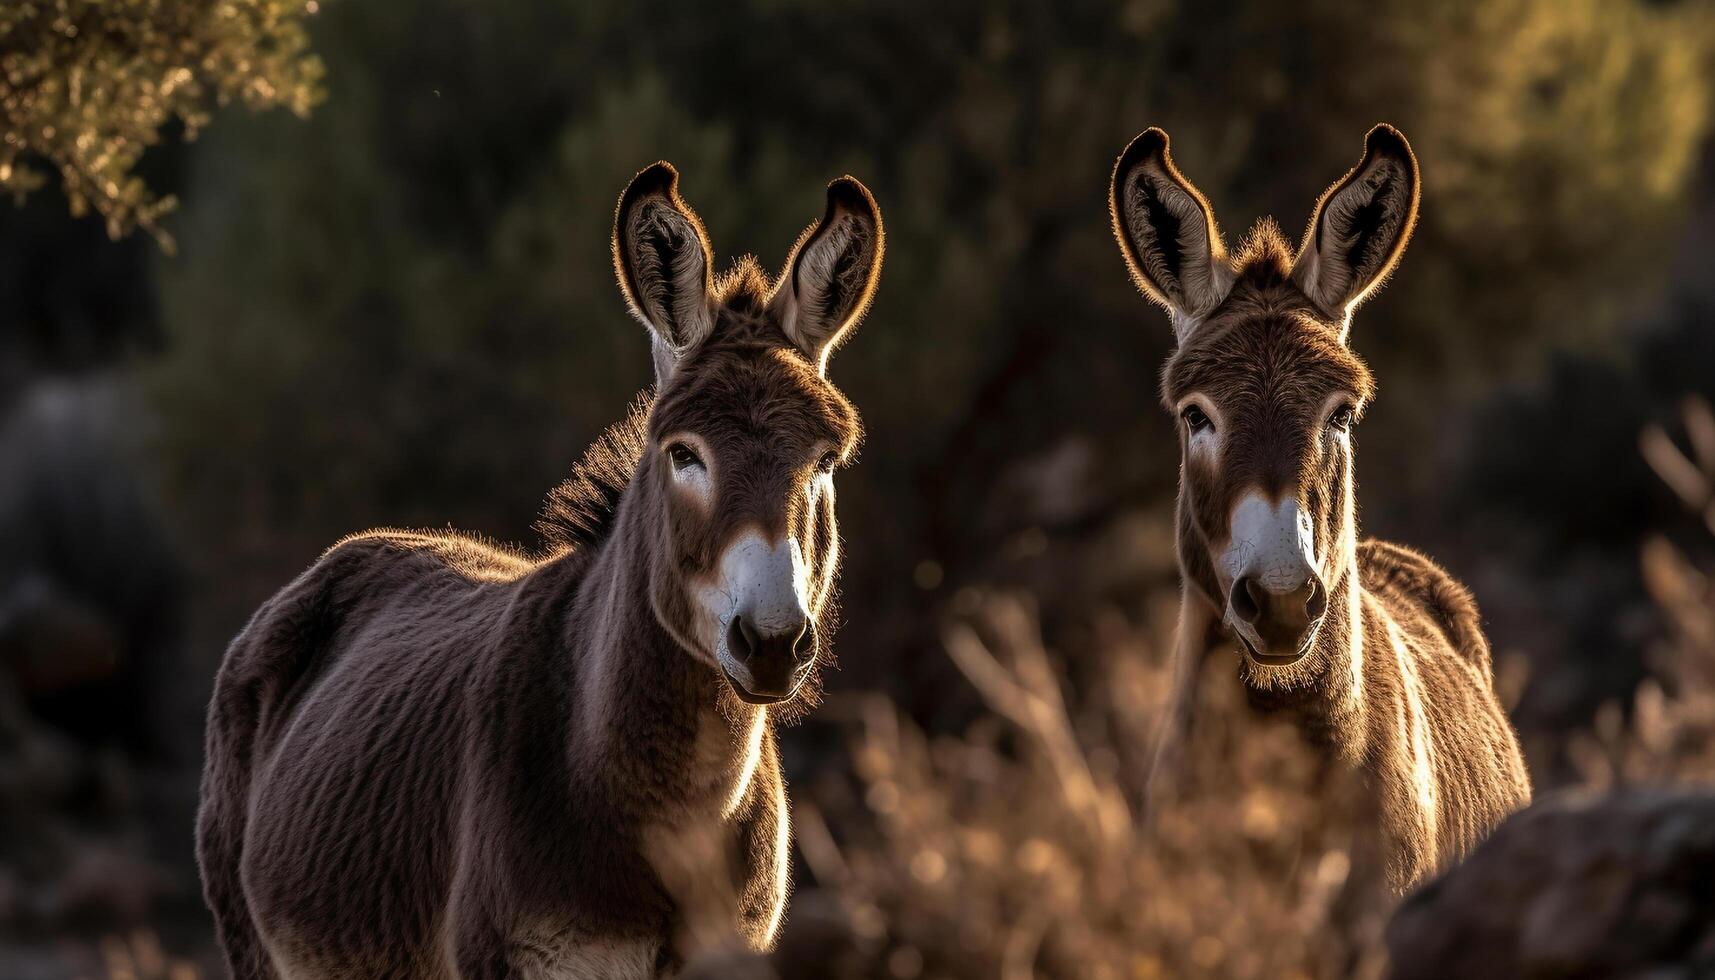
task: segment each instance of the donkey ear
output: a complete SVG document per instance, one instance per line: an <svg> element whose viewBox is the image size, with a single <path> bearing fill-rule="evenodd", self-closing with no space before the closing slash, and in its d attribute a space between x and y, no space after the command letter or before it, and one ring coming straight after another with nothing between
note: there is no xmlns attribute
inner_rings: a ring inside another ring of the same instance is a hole
<svg viewBox="0 0 1715 980"><path fill-rule="evenodd" d="M659 161L635 176L618 201L613 234L613 254L617 278L633 314L651 330L659 382L666 380L681 357L707 337L714 323L711 274L712 258L707 236L698 215L677 195L678 173L669 163Z"/></svg>
<svg viewBox="0 0 1715 980"><path fill-rule="evenodd" d="M778 311L787 337L824 373L829 355L867 312L878 283L884 250L884 231L879 209L867 189L856 179L846 175L828 185L826 212L820 221L805 231L794 248L769 304Z"/></svg>
<svg viewBox="0 0 1715 980"><path fill-rule="evenodd" d="M1178 341L1183 343L1200 321L1222 301L1231 286L1231 274L1211 208L1202 194L1178 172L1171 159L1167 133L1152 127L1133 139L1115 165L1110 188L1110 208L1114 233L1136 284L1153 300L1169 309Z"/></svg>
<svg viewBox="0 0 1715 980"><path fill-rule="evenodd" d="M1366 135L1364 156L1356 167L1326 191L1319 200L1293 270L1293 278L1317 307L1340 323L1341 339L1346 338L1351 311L1379 286L1396 265L1414 228L1421 190L1418 165L1405 137L1390 125L1378 124Z"/></svg>

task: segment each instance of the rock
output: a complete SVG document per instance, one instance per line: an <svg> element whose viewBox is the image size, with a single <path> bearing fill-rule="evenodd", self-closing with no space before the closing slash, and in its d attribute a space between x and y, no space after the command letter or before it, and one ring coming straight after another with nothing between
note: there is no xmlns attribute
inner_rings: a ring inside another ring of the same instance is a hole
<svg viewBox="0 0 1715 980"><path fill-rule="evenodd" d="M1563 978L1704 976L1715 970L1715 791L1639 789L1606 796L1562 795L1545 799L1510 818L1462 863L1418 890L1401 905L1386 932L1394 980L1452 977Z"/></svg>

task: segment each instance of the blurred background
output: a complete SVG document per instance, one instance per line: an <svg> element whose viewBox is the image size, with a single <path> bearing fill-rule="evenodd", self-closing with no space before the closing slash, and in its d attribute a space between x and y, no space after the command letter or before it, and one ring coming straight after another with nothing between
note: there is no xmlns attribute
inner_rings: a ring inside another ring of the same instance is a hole
<svg viewBox="0 0 1715 980"><path fill-rule="evenodd" d="M754 0L731 5L523 0L251 0L116 6L83 0L14 0L0 20L0 406L0 974L17 977L218 975L190 848L204 705L224 646L258 604L344 533L376 525L456 527L527 545L544 495L652 378L645 332L626 315L607 252L613 201L632 173L658 158L674 162L722 260L751 252L776 269L837 174L857 174L882 204L890 245L874 312L829 368L868 426L860 462L840 479L844 622L827 706L784 736L802 849L788 941L848 955L852 976L1311 975L1352 969L1317 945L1342 844L1307 838L1291 795L1264 785L1293 766L1235 747L1257 788L1197 814L1183 840L1146 847L1129 834L1178 593L1169 533L1178 449L1155 385L1172 333L1126 278L1105 214L1112 159L1146 125L1169 130L1179 166L1211 199L1229 242L1270 214L1296 239L1319 192L1356 162L1367 127L1387 120L1410 137L1424 173L1422 221L1397 275L1357 316L1352 341L1381 382L1358 441L1362 528L1426 549L1477 593L1538 787L1715 776L1715 649L1704 570L1715 567L1707 472L1715 467L1715 426L1690 399L1715 397L1715 7L1689 0L947 2ZM1236 936L1233 909L1264 908L1285 890L1296 913L1270 944ZM1180 895L1179 912L1149 911L1149 894Z"/></svg>

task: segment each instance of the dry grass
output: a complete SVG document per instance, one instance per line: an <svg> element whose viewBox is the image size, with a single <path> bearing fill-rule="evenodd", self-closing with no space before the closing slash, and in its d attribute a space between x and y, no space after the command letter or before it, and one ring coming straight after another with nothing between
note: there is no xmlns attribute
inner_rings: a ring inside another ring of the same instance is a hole
<svg viewBox="0 0 1715 980"><path fill-rule="evenodd" d="M1378 937L1391 903L1352 878L1351 811L1318 772L1313 754L1287 725L1250 714L1233 685L1206 684L1204 718L1222 719L1216 736L1199 742L1192 770L1216 775L1151 828L1136 826L1152 729L1166 690L1170 595L1139 625L1111 610L1094 613L1086 648L1051 652L1045 645L1029 597L999 594L980 597L944 631L944 648L990 709L961 735L926 735L879 696L863 701L852 724L852 779L827 779L797 803L800 843L815 878L798 899L842 914L855 937L841 967L848 976L941 977L1374 977L1386 969ZM1583 784L1597 790L1634 782L1715 782L1715 581L1663 538L1642 549L1643 575L1671 630L1649 655L1653 676L1639 687L1629 707L1611 703L1567 746ZM1642 450L1653 467L1715 533L1715 411L1692 401L1683 416L1692 451L1687 455L1660 429L1645 431ZM1505 662L1499 686L1509 703L1523 678ZM811 976L788 947L781 973ZM1078 666L1079 684L1067 683L1067 664Z"/></svg>
<svg viewBox="0 0 1715 980"><path fill-rule="evenodd" d="M92 947L64 946L57 957L48 958L49 954L33 957L26 963L9 963L0 958L0 965L33 976L64 976L78 980L198 980L204 975L193 962L167 954L157 934L147 929L139 929L126 934L108 934Z"/></svg>
<svg viewBox="0 0 1715 980"><path fill-rule="evenodd" d="M1290 725L1250 713L1235 685L1205 684L1204 718L1220 719L1194 746L1193 771L1213 775L1147 828L1138 817L1153 730L1165 697L1175 595L1158 595L1137 616L1102 608L1088 614L1076 648L1055 650L1045 643L1032 597L1016 593L968 594L943 630L943 647L988 709L958 734L926 734L879 694L829 703L823 714L844 712L851 735L849 769L794 788L798 846L812 873L800 886L773 971L781 976L930 978L1377 977L1386 969L1379 934L1391 904L1355 878L1350 811ZM1648 654L1653 673L1627 706L1611 704L1567 746L1583 784L1598 789L1640 782L1715 782L1715 580L1662 538L1642 549L1644 576L1670 630ZM1658 428L1643 435L1643 454L1715 534L1715 412L1695 401L1684 412L1689 454ZM151 935L105 941L98 953L111 980L190 980L196 970L163 954ZM767 975L758 962L743 957L692 965L696 976ZM1521 678L1503 662L1501 688L1515 692Z"/></svg>
<svg viewBox="0 0 1715 980"><path fill-rule="evenodd" d="M1604 705L1591 732L1576 735L1569 748L1585 782L1598 788L1637 783L1684 782L1715 783L1715 580L1663 537L1646 541L1641 555L1643 579L1666 622L1670 635L1645 653L1653 676L1637 689L1628 713L1619 704ZM1640 439L1643 455L1661 478L1715 536L1715 413L1707 402L1691 398L1683 408L1682 417L1691 452L1681 450L1662 427L1646 428Z"/></svg>
<svg viewBox="0 0 1715 980"><path fill-rule="evenodd" d="M1222 719L1213 738L1198 740L1196 770L1230 774L1220 785L1199 787L1151 828L1137 826L1151 729L1163 703L1171 619L1159 613L1138 626L1111 610L1094 617L1091 649L1070 651L1090 676L1070 698L1058 659L1045 646L1029 599L999 593L979 598L973 615L946 628L945 649L993 710L959 737L925 735L879 697L864 702L852 745L855 788L830 780L797 806L802 848L819 883L837 894L865 954L851 976L952 977L1352 976L1377 974L1380 916L1344 904L1352 862L1349 826L1325 813L1326 785L1311 753L1289 726L1250 714L1234 685L1209 685L1208 717ZM854 788L862 807L843 803Z"/></svg>

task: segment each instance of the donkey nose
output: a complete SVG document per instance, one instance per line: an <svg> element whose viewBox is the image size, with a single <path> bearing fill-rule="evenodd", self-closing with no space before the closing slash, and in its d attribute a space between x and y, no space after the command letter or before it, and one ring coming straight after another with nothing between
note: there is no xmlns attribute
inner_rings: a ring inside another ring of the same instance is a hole
<svg viewBox="0 0 1715 980"><path fill-rule="evenodd" d="M760 657L777 657L784 654L795 663L808 659L813 649L813 635L807 617L800 617L793 621L783 624L776 622L768 624L772 628L765 631L759 627L754 616L748 612L733 616L728 638L729 648L744 662Z"/></svg>
<svg viewBox="0 0 1715 980"><path fill-rule="evenodd" d="M1232 611L1237 618L1253 627L1268 649L1260 652L1276 656L1298 653L1307 633L1325 615L1327 604L1326 590L1316 575L1309 575L1300 583L1280 592L1267 588L1259 578L1247 575L1235 581L1229 601Z"/></svg>
<svg viewBox="0 0 1715 980"><path fill-rule="evenodd" d="M1278 592L1265 588L1255 576L1244 576L1235 583L1231 598L1232 609L1239 618L1254 626L1268 619L1279 620L1282 624L1304 626L1320 618L1326 609L1326 594L1317 578L1311 575L1295 588Z"/></svg>
<svg viewBox="0 0 1715 980"><path fill-rule="evenodd" d="M1244 622L1255 625L1261 617L1263 609L1267 601L1267 595L1255 578L1248 576L1241 578L1234 584L1230 601L1230 605L1234 613Z"/></svg>
<svg viewBox="0 0 1715 980"><path fill-rule="evenodd" d="M733 616L727 635L727 647L744 669L735 685L743 698L754 703L768 703L790 697L806 673L809 659L813 656L813 632L807 617L794 617L783 621L778 616L760 620L747 611Z"/></svg>
<svg viewBox="0 0 1715 980"><path fill-rule="evenodd" d="M798 631L791 648L794 662L801 665L807 663L814 657L815 645L815 629L806 619L803 625Z"/></svg>

